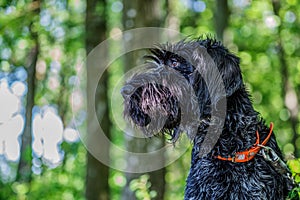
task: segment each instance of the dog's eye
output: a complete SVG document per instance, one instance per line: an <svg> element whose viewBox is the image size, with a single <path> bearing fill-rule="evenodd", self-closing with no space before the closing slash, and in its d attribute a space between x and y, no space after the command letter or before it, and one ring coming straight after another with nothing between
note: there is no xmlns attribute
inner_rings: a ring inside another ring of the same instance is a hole
<svg viewBox="0 0 300 200"><path fill-rule="evenodd" d="M180 63L180 62L175 59L172 59L170 63L171 67L175 68L179 67Z"/></svg>

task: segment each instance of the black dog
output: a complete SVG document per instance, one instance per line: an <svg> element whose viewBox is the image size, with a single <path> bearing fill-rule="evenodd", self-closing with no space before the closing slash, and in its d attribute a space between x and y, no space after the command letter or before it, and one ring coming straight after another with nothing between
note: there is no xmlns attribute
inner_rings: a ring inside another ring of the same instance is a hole
<svg viewBox="0 0 300 200"><path fill-rule="evenodd" d="M151 55L145 56L149 59L145 69L133 75L126 83L122 90L125 108L124 113L126 117L143 130L145 134L151 136L160 132L170 135L174 143L182 132L186 132L193 142L191 168L187 180L185 192L185 199L193 199L197 200L204 199L230 199L245 200L254 199L277 200L286 198L293 185L289 171L283 161L283 157L277 144L273 130L273 124L269 127L265 125L263 120L253 107L248 93L244 85L239 65L239 58L232 54L219 42L213 39L208 38L163 45L150 49Z"/></svg>

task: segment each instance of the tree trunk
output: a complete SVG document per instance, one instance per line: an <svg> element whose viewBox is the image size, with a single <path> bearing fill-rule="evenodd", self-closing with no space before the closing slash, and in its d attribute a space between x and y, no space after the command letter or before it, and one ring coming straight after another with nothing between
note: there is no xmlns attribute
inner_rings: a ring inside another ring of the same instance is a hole
<svg viewBox="0 0 300 200"><path fill-rule="evenodd" d="M87 0L86 17L86 23L85 27L86 31L86 50L87 54L101 42L106 39L107 24L106 23L107 19L106 18L107 2L104 0ZM92 155L87 151L86 185L86 190L85 195L87 200L106 200L110 199L110 193L108 181L109 175L109 167L105 165L98 160ZM87 104L90 105L92 101L96 101L95 104L97 116L103 116L100 122L101 128L108 138L110 134L110 125L108 103L107 87L108 77L106 71L101 80L99 81L97 89L95 94L91 94L89 91L90 86L92 85L94 69L87 66ZM100 134L100 130L98 128L94 128L93 123L98 120L93 118L93 109L88 106L87 115L87 138L90 135ZM109 145L100 147L103 154L109 160Z"/></svg>
<svg viewBox="0 0 300 200"><path fill-rule="evenodd" d="M179 32L180 30L180 20L178 16L176 14L175 9L176 5L178 2L170 0L167 0L166 3L166 15L165 26L170 29L175 30Z"/></svg>
<svg viewBox="0 0 300 200"><path fill-rule="evenodd" d="M293 136L292 143L295 148L295 152L294 153L297 158L300 156L300 151L297 147L297 142L298 136L297 129L299 122L299 100L294 87L292 86L291 81L290 79L289 81L289 76L288 69L289 67L285 59L286 55L283 48L282 43L281 34L282 26L281 24L278 28L277 39L278 40L277 45L278 56L280 61L280 68L283 86L282 91L282 95L285 99L284 98L285 106L288 110L290 114L290 118L289 119L293 133ZM281 7L281 4L279 0L272 0L272 3L274 14L280 18L279 12Z"/></svg>
<svg viewBox="0 0 300 200"><path fill-rule="evenodd" d="M219 40L223 40L224 39L223 37L224 31L228 25L228 21L230 13L229 10L228 5L228 1L226 0L216 0L215 3L216 8L215 9L215 28L217 36L217 37Z"/></svg>
<svg viewBox="0 0 300 200"><path fill-rule="evenodd" d="M30 53L29 57L27 72L27 90L26 105L25 122L25 126L24 131L22 135L21 142L21 150L20 159L18 167L17 179L18 181L30 183L31 181L31 177L32 173L31 169L32 163L31 165L32 159L32 146L31 148L32 140L32 110L34 105L35 89L35 84L36 66L38 58L39 52L39 47L38 34L34 23L39 23L40 5L40 0L35 0L31 3L37 4L37 8L33 12L32 19L35 19L31 23L29 27L31 37L33 41L33 46Z"/></svg>
<svg viewBox="0 0 300 200"><path fill-rule="evenodd" d="M162 15L161 11L162 7L161 1L157 0L139 1L141 0L123 0L124 9L123 12L123 25L124 29L128 29L142 27L157 27L161 26L162 20L161 21ZM153 141L127 136L125 140L127 151L132 152L146 152L150 145L154 149L159 149L164 146L164 141L162 138L158 143ZM157 192L157 196L153 199L163 199L165 190L165 168L159 170L148 173L150 177L151 186L150 190L154 190ZM135 173L126 173L126 185L123 190L122 199L125 200L132 200L136 199L135 193L130 188L130 182L134 179L138 178L143 174ZM141 58L134 52L126 55L124 60L125 72L132 68L136 66L136 61ZM134 169L134 164L129 163L128 169ZM164 156L162 153L160 160L164 163ZM135 16L130 14L136 12Z"/></svg>

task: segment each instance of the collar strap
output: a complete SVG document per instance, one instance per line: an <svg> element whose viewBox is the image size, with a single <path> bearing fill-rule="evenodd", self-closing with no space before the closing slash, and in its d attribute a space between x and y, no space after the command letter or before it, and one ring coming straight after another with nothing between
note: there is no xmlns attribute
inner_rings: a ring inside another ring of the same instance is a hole
<svg viewBox="0 0 300 200"><path fill-rule="evenodd" d="M220 160L222 160L234 162L236 163L247 162L254 158L256 154L260 151L261 147L264 146L268 142L273 131L273 124L271 121L270 126L270 131L268 135L261 144L260 141L260 137L258 131L256 131L257 139L255 143L252 147L247 150L240 152L236 152L234 156L232 157L222 157L219 155L215 157L219 159Z"/></svg>

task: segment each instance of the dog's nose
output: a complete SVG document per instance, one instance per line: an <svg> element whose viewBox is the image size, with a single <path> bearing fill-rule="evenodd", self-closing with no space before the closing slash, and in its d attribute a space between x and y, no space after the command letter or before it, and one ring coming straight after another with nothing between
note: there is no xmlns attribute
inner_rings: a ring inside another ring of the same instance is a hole
<svg viewBox="0 0 300 200"><path fill-rule="evenodd" d="M129 95L130 97L135 88L134 87L130 85L125 85L127 86L122 87L120 93L121 91L121 95L122 95L124 99L128 97Z"/></svg>

